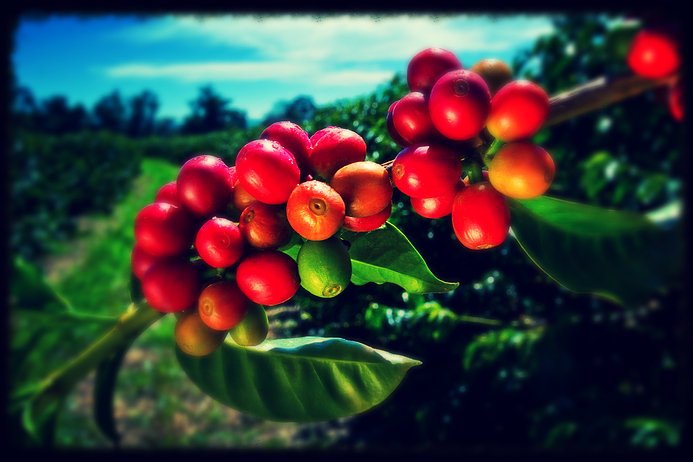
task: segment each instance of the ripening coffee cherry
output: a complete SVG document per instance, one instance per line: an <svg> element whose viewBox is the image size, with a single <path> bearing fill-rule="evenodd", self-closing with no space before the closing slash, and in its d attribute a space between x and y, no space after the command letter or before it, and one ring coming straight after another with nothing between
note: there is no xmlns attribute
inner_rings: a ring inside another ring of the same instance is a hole
<svg viewBox="0 0 693 462"><path fill-rule="evenodd" d="M480 75L488 85L491 95L493 95L503 86L512 80L513 76L512 71L508 65L504 62L502 60L490 58L491 59L483 59L476 63L470 70Z"/></svg>
<svg viewBox="0 0 693 462"><path fill-rule="evenodd" d="M134 245L131 255L131 264L132 272L140 281L144 275L154 264L162 259L162 257L157 257L150 254L143 250L139 245Z"/></svg>
<svg viewBox="0 0 693 462"><path fill-rule="evenodd" d="M466 247L473 250L487 249L502 244L507 236L510 224L510 213L503 195L498 192L487 182L481 182L466 187L458 192L453 203L452 216L453 230L459 241Z"/></svg>
<svg viewBox="0 0 693 462"><path fill-rule="evenodd" d="M489 166L488 173L490 184L500 193L515 199L529 199L545 193L551 184L555 174L555 165L551 155L539 146L529 142L515 142L503 146L494 157Z"/></svg>
<svg viewBox="0 0 693 462"><path fill-rule="evenodd" d="M458 191L464 187L464 183L460 180L453 190L440 196L428 198L411 198L411 204L414 211L421 216L426 218L433 219L440 218L448 215L451 213L454 199Z"/></svg>
<svg viewBox="0 0 693 462"><path fill-rule="evenodd" d="M248 142L239 152L236 161L236 171L240 182L244 189L259 201L269 204L281 204L286 202L292 190L300 182L300 171L293 154L283 147L278 142L265 139Z"/></svg>
<svg viewBox="0 0 693 462"><path fill-rule="evenodd" d="M198 310L201 320L210 328L221 331L226 331L238 325L245 316L250 304L249 300L241 291L235 281L219 281L206 286L200 294L198 301Z"/></svg>
<svg viewBox="0 0 693 462"><path fill-rule="evenodd" d="M654 79L664 78L677 72L680 66L680 57L678 44L675 38L664 30L654 29L643 29L637 33L632 42L628 53L627 60L629 67L638 75L645 78Z"/></svg>
<svg viewBox="0 0 693 462"><path fill-rule="evenodd" d="M264 204L258 201L255 201L245 208L240 216L239 225L240 230L246 242L253 247L263 249L277 248L288 242L291 237L292 229L286 217L286 211L285 206Z"/></svg>
<svg viewBox="0 0 693 462"><path fill-rule="evenodd" d="M295 294L299 287L299 276L296 262L289 256L279 251L271 250L263 250L245 257L238 266L236 274L236 280L240 289L251 301L262 305L271 306L286 302Z"/></svg>
<svg viewBox="0 0 693 462"><path fill-rule="evenodd" d="M677 121L681 122L684 117L683 97L682 90L682 84L680 79L669 88L668 103L669 108L673 118Z"/></svg>
<svg viewBox="0 0 693 462"><path fill-rule="evenodd" d="M395 186L405 194L411 197L433 197L442 195L452 191L459 180L461 172L461 162L454 150L441 145L432 145L430 146L414 146L406 148L397 155L392 166L392 177Z"/></svg>
<svg viewBox="0 0 693 462"><path fill-rule="evenodd" d="M267 337L269 330L269 326L268 317L263 306L254 303L250 303L246 314L242 321L230 331L231 337L238 345L245 346L254 346L263 342Z"/></svg>
<svg viewBox="0 0 693 462"><path fill-rule="evenodd" d="M428 108L428 101L421 92L411 92L399 100L393 112L392 119L394 127L396 131L408 145L435 141L441 137L433 125Z"/></svg>
<svg viewBox="0 0 693 462"><path fill-rule="evenodd" d="M335 234L343 224L345 213L345 204L341 196L328 184L315 180L302 183L296 187L289 197L286 207L287 218L292 228L305 239L317 241L327 239Z"/></svg>
<svg viewBox="0 0 693 462"><path fill-rule="evenodd" d="M503 141L508 142L530 138L542 127L549 113L549 98L545 91L535 83L525 80L515 80L502 87L492 99L490 114L487 121L487 130L495 137Z"/></svg>
<svg viewBox="0 0 693 462"><path fill-rule="evenodd" d="M350 130L338 127L328 127L317 132L311 137L312 149L309 158L312 173L325 179L329 180L336 171L343 166L351 163L365 160L366 152L366 144L362 137L356 133Z"/></svg>
<svg viewBox="0 0 693 462"><path fill-rule="evenodd" d="M142 279L142 290L147 303L153 308L162 312L178 312L194 306L200 293L200 285L197 270L192 263L182 258L173 258L171 259L164 259L151 266Z"/></svg>
<svg viewBox="0 0 693 462"><path fill-rule="evenodd" d="M332 178L330 185L344 200L346 207L346 215L354 217L366 217L376 214L391 204L393 192L389 174L385 168L379 164L369 161L362 161L349 164L339 169Z"/></svg>
<svg viewBox="0 0 693 462"><path fill-rule="evenodd" d="M223 342L226 336L227 332L218 331L210 328L203 322L197 311L186 313L177 319L174 333L174 337L177 345L182 352L191 356L205 356L214 352Z"/></svg>
<svg viewBox="0 0 693 462"><path fill-rule="evenodd" d="M176 181L172 181L163 185L158 191L155 197L155 202L164 202L175 205L181 205L178 199L177 186Z"/></svg>
<svg viewBox="0 0 693 462"><path fill-rule="evenodd" d="M202 260L210 266L214 268L224 268L229 267L238 261L243 253L244 247L244 240L238 225L228 219L219 217L213 217L202 225L197 234L195 242L195 247Z"/></svg>
<svg viewBox="0 0 693 462"><path fill-rule="evenodd" d="M449 72L441 77L432 88L429 100L429 110L432 122L437 130L444 136L453 140L466 140L475 137L484 126L489 113L491 96L487 85L481 76L473 72L465 70L458 70Z"/></svg>
<svg viewBox="0 0 693 462"><path fill-rule="evenodd" d="M410 61L407 68L407 81L410 91L417 92L428 93L441 76L450 71L462 69L462 64L454 53L446 49L432 47L423 50L414 55Z"/></svg>
<svg viewBox="0 0 693 462"><path fill-rule="evenodd" d="M180 170L176 181L179 201L184 207L197 215L206 217L224 211L231 198L231 188L229 184L229 168L220 158L210 155L199 155L185 162Z"/></svg>
<svg viewBox="0 0 693 462"><path fill-rule="evenodd" d="M394 128L393 115L394 109L399 100L392 103L389 108L387 113L386 122L387 128L390 135L394 142L403 147L408 145L407 143L397 131L395 127Z"/></svg>
<svg viewBox="0 0 693 462"><path fill-rule="evenodd" d="M349 284L352 272L352 266L348 251L346 247L339 238L333 237L323 241L308 241L303 244L297 256L298 268L301 286L312 294L322 298L332 298L341 293Z"/></svg>
<svg viewBox="0 0 693 462"><path fill-rule="evenodd" d="M135 219L134 228L135 239L138 246L147 253L157 257L171 256L183 253L190 248L194 235L194 218L182 207L162 202L155 202L144 207L140 210Z"/></svg>
<svg viewBox="0 0 693 462"><path fill-rule="evenodd" d="M298 125L289 121L280 121L270 125L261 133L260 138L278 142L283 147L293 154L301 172L307 173L309 165L308 159L311 148L311 143L308 134Z"/></svg>
<svg viewBox="0 0 693 462"><path fill-rule="evenodd" d="M250 194L243 186L240 181L236 181L233 190L233 205L237 210L242 211L252 203L258 200Z"/></svg>
<svg viewBox="0 0 693 462"><path fill-rule="evenodd" d="M383 210L373 215L358 218L356 217L345 216L344 223L344 228L350 231L359 232L368 232L380 228L387 220L390 216L392 208L392 204L388 204Z"/></svg>

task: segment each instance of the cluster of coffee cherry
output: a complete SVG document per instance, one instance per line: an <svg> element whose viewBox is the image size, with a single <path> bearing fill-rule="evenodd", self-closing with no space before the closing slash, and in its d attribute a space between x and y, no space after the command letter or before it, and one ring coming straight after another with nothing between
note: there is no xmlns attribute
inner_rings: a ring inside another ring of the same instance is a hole
<svg viewBox="0 0 693 462"><path fill-rule="evenodd" d="M527 199L543 194L553 181L555 166L549 153L529 140L544 124L549 111L549 99L545 91L533 82L513 79L509 67L498 60L482 60L470 70L465 70L453 52L439 48L427 48L414 56L407 66L407 81L410 92L390 106L387 116L387 126L393 140L405 148L396 156L392 168L392 178L395 186L411 199L412 209L425 218L440 218L451 214L454 232L461 244L470 249L485 249L499 245L506 239L510 224L510 214L504 196L519 199ZM477 149L493 138L505 143L489 162L487 169ZM477 174L464 174L466 164L476 168Z"/></svg>
<svg viewBox="0 0 693 462"><path fill-rule="evenodd" d="M643 78L652 79L661 79L673 76L679 71L681 62L678 41L673 30L662 26L645 27L635 35L628 52L627 62L632 71ZM668 86L668 96L667 101L670 112L675 120L682 121L684 114L681 78L675 78Z"/></svg>
<svg viewBox="0 0 693 462"><path fill-rule="evenodd" d="M299 126L290 122L278 122L266 127L258 140L249 141L238 153L234 166L229 166L219 157L205 154L194 157L183 164L175 181L161 186L153 202L142 208L135 219L134 231L136 243L132 253L132 271L141 282L143 295L150 306L162 312L182 312L176 323L175 338L182 351L192 355L208 355L220 345L229 331L238 345L260 344L268 335L268 321L264 307L278 305L291 299L301 286L318 297L331 298L342 292L350 282L352 268L347 246L336 234L342 227L355 232L371 231L384 224L391 212L393 190L387 170L379 164L365 161L366 145L362 137L350 130L331 126L318 131L311 137ZM302 244L295 260L279 249L297 239Z"/></svg>

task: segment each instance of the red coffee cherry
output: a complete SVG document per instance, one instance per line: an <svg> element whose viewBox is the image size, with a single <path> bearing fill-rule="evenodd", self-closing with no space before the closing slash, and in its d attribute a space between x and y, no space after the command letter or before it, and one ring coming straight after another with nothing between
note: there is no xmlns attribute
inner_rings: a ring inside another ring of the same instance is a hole
<svg viewBox="0 0 693 462"><path fill-rule="evenodd" d="M309 167L308 160L311 148L311 143L308 134L298 125L289 121L280 121L270 125L261 133L260 138L278 142L283 147L293 154L301 172L307 172Z"/></svg>
<svg viewBox="0 0 693 462"><path fill-rule="evenodd" d="M175 205L181 205L178 199L177 186L176 181L172 181L163 185L158 191L155 197L155 202L164 202Z"/></svg>
<svg viewBox="0 0 693 462"><path fill-rule="evenodd" d="M317 132L311 138L312 148L309 161L313 173L327 180L329 180L336 171L343 166L351 163L365 160L366 152L366 144L362 137L356 133L350 130L337 127L329 127Z"/></svg>
<svg viewBox="0 0 693 462"><path fill-rule="evenodd" d="M330 185L344 200L346 207L346 214L353 217L366 217L377 213L387 206L391 204L393 190L387 170L378 163L367 161L353 163L340 168L333 176Z"/></svg>
<svg viewBox="0 0 693 462"><path fill-rule="evenodd" d="M327 126L315 132L310 138L311 146L314 146L318 141L321 138L328 133L330 133L336 130L340 130L342 128L335 126Z"/></svg>
<svg viewBox="0 0 693 462"><path fill-rule="evenodd" d="M184 310L195 305L200 292L200 285L197 271L193 264L185 259L176 258L161 260L153 265L145 274L142 280L142 290L147 303L153 308L162 312L175 312Z"/></svg>
<svg viewBox="0 0 693 462"><path fill-rule="evenodd" d="M240 216L239 225L240 230L247 243L256 248L265 249L280 247L289 241L292 233L292 229L286 217L286 211L285 206L264 204L258 201L255 201L243 210Z"/></svg>
<svg viewBox="0 0 693 462"><path fill-rule="evenodd" d="M442 145L433 145L429 146L414 146L404 149L396 156L392 168L392 176L395 186L405 194L411 197L436 197L452 191L459 180L461 172L461 163L455 151Z"/></svg>
<svg viewBox="0 0 693 462"><path fill-rule="evenodd" d="M670 112L675 120L681 122L684 117L683 97L682 90L682 85L680 79L670 87L669 92L668 103Z"/></svg>
<svg viewBox="0 0 693 462"><path fill-rule="evenodd" d="M513 76L512 71L506 63L498 59L489 58L491 59L483 59L476 63L470 70L480 75L488 85L491 95L493 95L503 86L512 80Z"/></svg>
<svg viewBox="0 0 693 462"><path fill-rule="evenodd" d="M488 168L488 176L491 184L497 191L506 196L517 199L527 199L535 197L544 193L552 183L555 173L555 164L549 153L542 148L530 142L516 142L504 145L495 155Z"/></svg>
<svg viewBox="0 0 693 462"><path fill-rule="evenodd" d="M505 142L520 140L531 137L542 127L549 113L549 97L541 87L532 82L525 80L518 80L509 83L501 88L491 101L491 110L487 122L487 129L493 136Z"/></svg>
<svg viewBox="0 0 693 462"><path fill-rule="evenodd" d="M297 264L292 258L281 252L273 250L265 250L250 255L243 259L237 268L236 279L240 290L252 301L261 305L272 306L286 302L297 292L300 283Z"/></svg>
<svg viewBox="0 0 693 462"><path fill-rule="evenodd" d="M357 217L345 216L344 223L344 228L351 231L358 232L369 232L381 227L391 215L392 206L390 203L381 211L373 215L365 217Z"/></svg>
<svg viewBox="0 0 693 462"><path fill-rule="evenodd" d="M229 267L238 261L243 253L244 247L244 241L239 226L226 218L214 217L203 224L198 231L195 242L196 249L203 261L212 267L217 268L224 268Z"/></svg>
<svg viewBox="0 0 693 462"><path fill-rule="evenodd" d="M229 183L229 168L220 158L210 155L199 155L185 162L181 168L177 178L178 200L187 209L200 216L209 216L223 211L231 198L231 189Z"/></svg>
<svg viewBox="0 0 693 462"><path fill-rule="evenodd" d="M285 203L293 189L300 182L300 171L293 154L283 147L277 141L263 140L255 140L248 143L239 151L236 161L236 166L238 178L244 189L259 201L270 204L280 204Z"/></svg>
<svg viewBox="0 0 693 462"><path fill-rule="evenodd" d="M464 187L464 183L460 180L453 190L440 196L429 198L411 198L411 204L414 211L421 216L426 218L433 219L440 218L448 215L451 213L454 199L458 191Z"/></svg>
<svg viewBox="0 0 693 462"><path fill-rule="evenodd" d="M292 228L305 239L318 241L327 239L336 233L343 224L345 213L345 204L341 196L327 184L319 181L314 180L302 183L295 188L288 200L286 207L287 218Z"/></svg>
<svg viewBox="0 0 693 462"><path fill-rule="evenodd" d="M462 64L453 52L440 48L427 48L414 55L410 61L407 68L407 80L409 88L413 92L417 92L428 93L440 77L450 71L462 69Z"/></svg>
<svg viewBox="0 0 693 462"><path fill-rule="evenodd" d="M393 117L393 112L395 107L399 100L390 105L387 113L386 122L388 131L390 135L394 142L401 146L407 146L407 143L397 131L394 126Z"/></svg>
<svg viewBox="0 0 693 462"><path fill-rule="evenodd" d="M485 182L480 182L466 187L458 192L453 203L452 216L453 230L459 241L466 247L473 250L487 249L502 244L508 234L510 223L510 213L503 195L498 192L489 184Z"/></svg>
<svg viewBox="0 0 693 462"><path fill-rule="evenodd" d="M441 77L432 88L429 100L429 110L432 122L437 130L446 137L455 140L465 140L475 137L485 125L490 108L490 93L487 85L481 76L473 72L465 70L458 70L449 72Z"/></svg>
<svg viewBox="0 0 693 462"><path fill-rule="evenodd" d="M418 92L413 92L408 94L399 100L393 112L392 119L395 129L408 145L433 141L441 137L434 127L429 114L428 106L428 102L422 93Z"/></svg>
<svg viewBox="0 0 693 462"><path fill-rule="evenodd" d="M162 259L162 257L157 257L145 252L139 245L135 245L131 254L131 267L133 273L140 281L146 273L154 264Z"/></svg>
<svg viewBox="0 0 693 462"><path fill-rule="evenodd" d="M143 207L135 218L134 229L135 239L138 246L147 253L157 257L173 256L184 252L190 248L194 235L194 226L193 217L184 209L175 205L162 202L157 202Z"/></svg>
<svg viewBox="0 0 693 462"><path fill-rule="evenodd" d="M643 29L637 33L632 42L628 53L627 60L629 67L638 75L645 78L654 79L664 78L678 71L680 64L680 58L678 44L671 34L659 29Z"/></svg>
<svg viewBox="0 0 693 462"><path fill-rule="evenodd" d="M244 317L250 304L249 300L241 291L235 281L220 281L211 284L203 289L198 300L198 310L201 320L210 328L221 331L227 331L239 324Z"/></svg>

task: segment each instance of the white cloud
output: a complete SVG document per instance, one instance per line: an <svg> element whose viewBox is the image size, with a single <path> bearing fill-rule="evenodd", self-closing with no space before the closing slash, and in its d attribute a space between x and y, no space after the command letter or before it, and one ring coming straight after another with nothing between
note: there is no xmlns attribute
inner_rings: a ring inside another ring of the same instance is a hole
<svg viewBox="0 0 693 462"><path fill-rule="evenodd" d="M545 17L526 17L521 29L512 24L518 18L510 16L492 20L466 15L444 16L403 15L389 16L335 15L324 16L270 15L266 16L230 15L224 16L171 16L139 24L121 32L124 38L141 42L154 42L178 39L186 37L212 44L222 44L253 49L259 56L272 59L301 60L317 62L366 62L407 59L426 46L437 46L450 49L458 53L466 51L497 51L516 46L519 39L532 39L552 30Z"/></svg>
<svg viewBox="0 0 693 462"><path fill-rule="evenodd" d="M106 75L111 77L160 78L164 77L177 79L183 81L194 82L214 80L219 81L287 80L306 75L307 67L296 63L286 62L200 62L169 64L164 65L143 63L130 63L117 65L110 67L105 70Z"/></svg>

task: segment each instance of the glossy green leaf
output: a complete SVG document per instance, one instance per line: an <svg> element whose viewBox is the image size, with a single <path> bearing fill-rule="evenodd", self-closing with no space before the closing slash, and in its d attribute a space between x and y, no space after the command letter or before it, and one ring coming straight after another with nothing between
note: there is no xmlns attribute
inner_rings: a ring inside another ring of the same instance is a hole
<svg viewBox="0 0 693 462"><path fill-rule="evenodd" d="M446 292L457 288L459 283L446 282L439 279L431 272L423 258L405 235L396 227L387 221L383 227L367 233L343 232L342 237L351 243L349 251L352 262L352 282L360 286L371 281L378 284L391 283L398 285L410 293L421 293Z"/></svg>
<svg viewBox="0 0 693 462"><path fill-rule="evenodd" d="M178 360L190 379L203 391L222 403L246 413L271 420L303 422L335 419L360 413L372 408L388 397L400 383L409 369L421 363L416 360L375 349L357 342L336 338L310 337L268 340L255 347L240 347L228 336L226 342L208 357L191 357L177 349Z"/></svg>
<svg viewBox="0 0 693 462"><path fill-rule="evenodd" d="M568 289L582 293L593 293L625 305L637 304L654 293L668 287L679 278L682 264L682 239L680 227L660 226L648 216L635 213L610 210L549 197L543 196L534 199L509 201L512 214L512 229L516 239L524 251L537 266L553 279Z"/></svg>

